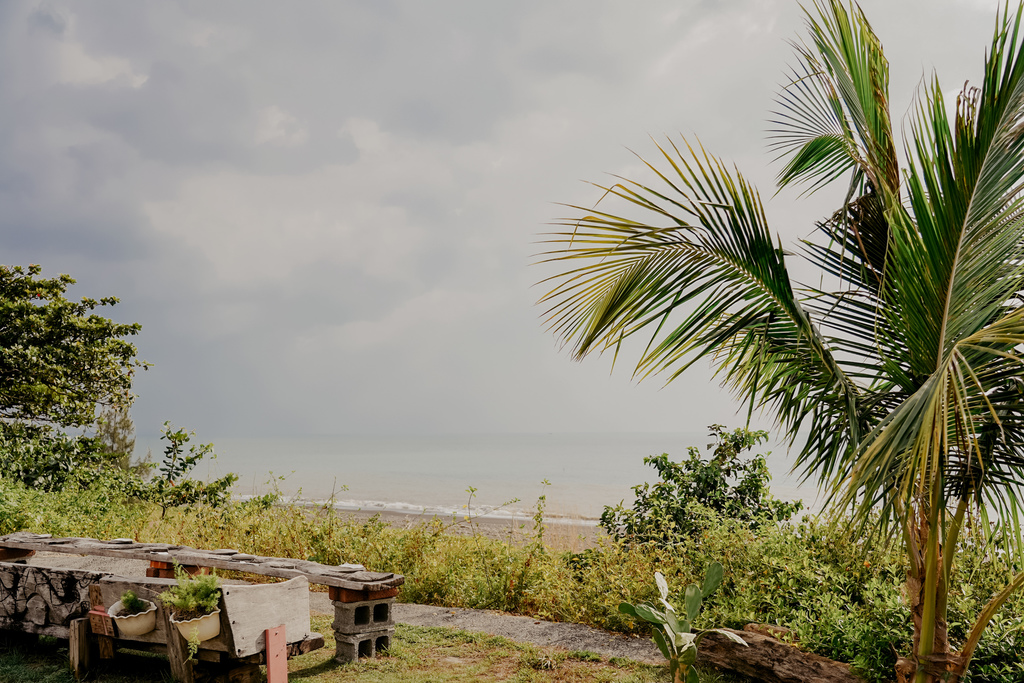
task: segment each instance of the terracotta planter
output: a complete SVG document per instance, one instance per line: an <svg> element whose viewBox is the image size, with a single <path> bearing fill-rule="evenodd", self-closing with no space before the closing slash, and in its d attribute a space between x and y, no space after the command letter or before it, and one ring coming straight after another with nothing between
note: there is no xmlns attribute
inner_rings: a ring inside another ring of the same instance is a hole
<svg viewBox="0 0 1024 683"><path fill-rule="evenodd" d="M175 625L180 633L185 639L190 641L197 640L201 642L214 638L220 634L220 610L218 607L214 612L192 619L184 621L178 621L172 614L170 618L171 623Z"/></svg>
<svg viewBox="0 0 1024 683"><path fill-rule="evenodd" d="M146 611L132 615L123 616L119 615L123 603L119 600L107 610L114 621L120 634L127 636L137 636L154 631L156 624L156 618L157 606L151 601L143 600L148 606Z"/></svg>

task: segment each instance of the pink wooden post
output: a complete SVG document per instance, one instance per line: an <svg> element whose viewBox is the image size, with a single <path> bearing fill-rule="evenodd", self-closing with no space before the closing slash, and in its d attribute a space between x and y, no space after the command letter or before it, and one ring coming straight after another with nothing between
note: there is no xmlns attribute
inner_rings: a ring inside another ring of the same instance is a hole
<svg viewBox="0 0 1024 683"><path fill-rule="evenodd" d="M288 678L287 657L287 646L285 634L285 625L265 630L265 647L266 661L267 683L287 683Z"/></svg>

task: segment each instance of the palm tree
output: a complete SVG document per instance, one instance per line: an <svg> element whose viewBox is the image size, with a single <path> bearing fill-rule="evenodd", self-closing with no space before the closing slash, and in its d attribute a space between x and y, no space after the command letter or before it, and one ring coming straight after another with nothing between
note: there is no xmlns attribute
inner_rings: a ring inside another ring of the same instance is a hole
<svg viewBox="0 0 1024 683"><path fill-rule="evenodd" d="M859 7L846 7L838 0L817 0L807 15L808 41L795 44L799 64L779 97L773 144L787 162L779 177L780 187L803 182L811 191L842 178L848 180L846 200L836 213L818 225L820 239L803 242L803 255L822 272L822 285L797 287L787 271L787 253L769 230L757 191L724 163L687 140L659 145L660 162L646 164L655 180L646 184L623 178L602 188L601 210L571 207L577 215L559 222L544 260L566 263L544 298L551 330L572 347L575 358L613 348L636 333L648 340L634 370L639 378L663 372L671 381L700 359L709 359L723 380L740 398L772 415L790 442L802 441L796 465L830 492L833 509L852 512L850 520L861 533L896 532L908 554L907 594L914 625L914 650L896 664L900 679L921 683L962 677L984 628L1012 592L1024 584L1024 572L1016 574L982 611L958 652L951 652L946 623L947 596L960 534L971 517L1021 570L1019 510L1024 478L1024 199L1024 44L1019 35L1022 11L998 17L980 88L965 87L950 118L937 79L922 85L904 146L905 167L901 168L888 107L888 65L880 43ZM623 208L602 209L605 202L620 201Z"/></svg>

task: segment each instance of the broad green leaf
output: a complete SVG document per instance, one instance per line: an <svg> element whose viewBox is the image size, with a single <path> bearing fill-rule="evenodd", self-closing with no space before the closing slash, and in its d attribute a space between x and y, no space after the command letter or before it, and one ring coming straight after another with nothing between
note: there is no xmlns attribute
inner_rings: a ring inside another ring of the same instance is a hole
<svg viewBox="0 0 1024 683"><path fill-rule="evenodd" d="M632 604L625 602L621 602L618 607L618 611L622 613L626 614L635 618L640 618L637 613L635 608Z"/></svg>
<svg viewBox="0 0 1024 683"><path fill-rule="evenodd" d="M690 584L686 587L685 596L685 604L687 619L689 621L693 621L699 613L702 599L702 594L700 588L695 584Z"/></svg>
<svg viewBox="0 0 1024 683"><path fill-rule="evenodd" d="M694 640L695 644L699 645L700 641L708 634L715 633L722 635L726 637L733 642L745 646L749 645L739 636L727 630L716 628L702 631L698 633Z"/></svg>
<svg viewBox="0 0 1024 683"><path fill-rule="evenodd" d="M681 633L685 632L681 627L681 625L674 610L670 608L665 612L666 622L666 627L670 628L675 633Z"/></svg>
<svg viewBox="0 0 1024 683"><path fill-rule="evenodd" d="M651 623L660 624L664 624L667 622L665 615L645 604L635 605L636 615L642 619Z"/></svg>
<svg viewBox="0 0 1024 683"><path fill-rule="evenodd" d="M720 562L715 561L707 568L704 583L701 592L702 598L707 599L722 583L724 576L724 569Z"/></svg>
<svg viewBox="0 0 1024 683"><path fill-rule="evenodd" d="M652 638L666 659L672 659L669 647L663 634L659 629L655 628L652 633Z"/></svg>
<svg viewBox="0 0 1024 683"><path fill-rule="evenodd" d="M696 660L698 652L696 645L691 641L680 648L679 660L683 665L692 665Z"/></svg>
<svg viewBox="0 0 1024 683"><path fill-rule="evenodd" d="M700 683L698 674L695 668L690 667L687 672L686 677L686 683Z"/></svg>
<svg viewBox="0 0 1024 683"><path fill-rule="evenodd" d="M669 591L668 587L667 582L664 577L660 572L655 572L654 576L659 591L661 596L662 600L667 600Z"/></svg>

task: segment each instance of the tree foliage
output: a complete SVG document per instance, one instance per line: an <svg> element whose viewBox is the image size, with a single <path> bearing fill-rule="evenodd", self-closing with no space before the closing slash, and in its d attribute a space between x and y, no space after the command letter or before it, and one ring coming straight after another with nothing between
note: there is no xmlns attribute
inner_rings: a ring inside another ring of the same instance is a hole
<svg viewBox="0 0 1024 683"><path fill-rule="evenodd" d="M75 282L71 277L41 278L41 266L31 265L26 268L19 266L0 266L0 419L50 424L61 427L82 427L94 424L97 406L129 405L132 399L131 384L134 370L142 364L136 360L136 347L124 338L138 334L141 325L116 323L95 313L96 309L116 305L117 299L110 296L99 300L84 298L76 303L65 298L66 289Z"/></svg>
<svg viewBox="0 0 1024 683"><path fill-rule="evenodd" d="M655 484L644 483L633 487L635 499L630 510L621 505L605 508L600 520L601 526L616 539L632 542L672 543L684 537L699 535L707 527L707 517L695 514L692 505L699 505L721 516L746 523L753 529L770 522L787 521L803 507L802 502L783 502L771 496L769 488L770 475L764 455L759 454L746 459L740 454L767 440L767 432L739 428L729 431L722 425L709 426L710 435L716 440L707 447L713 450L712 457L705 461L696 447L688 447L688 458L680 462L671 461L667 454L645 457L643 462L658 471L659 479Z"/></svg>
<svg viewBox="0 0 1024 683"><path fill-rule="evenodd" d="M888 63L879 40L860 8L834 0L818 0L807 14L807 39L795 44L797 62L778 100L774 146L785 161L778 185L806 184L811 191L845 178L846 199L834 214L819 224L818 239L803 242L803 255L822 272L818 286L797 286L788 269L789 254L770 229L757 191L742 175L688 140L659 147L661 164L644 161L654 182L624 179L600 190L620 208L583 209L563 222L550 258L566 265L546 297L550 327L582 357L640 333L650 336L635 370L641 378L659 372L675 379L697 360L710 360L725 383L752 407L761 407L793 441L803 441L797 464L822 484L837 509L852 510L856 531L900 534L909 566L906 592L914 625L913 650L896 667L900 678L921 683L962 678L983 631L1013 591L1024 585L1024 538L1020 523L1024 486L1024 245L1024 45L1020 30L1024 7L998 18L979 87L964 86L951 113L936 77L924 84L903 141L907 163L901 168L889 110ZM957 652L951 647L947 617L951 576L961 533L974 528L976 548L984 544L1010 555L1018 571L981 611Z"/></svg>
<svg viewBox="0 0 1024 683"><path fill-rule="evenodd" d="M168 441L162 462L156 466L157 472L146 491L146 497L160 505L164 514L169 508L189 505L204 504L216 507L230 500L231 487L238 479L237 474L231 473L209 482L192 479L189 474L206 457L216 458L212 444L188 445L194 433L181 429L174 430L169 422L165 422L160 439Z"/></svg>

